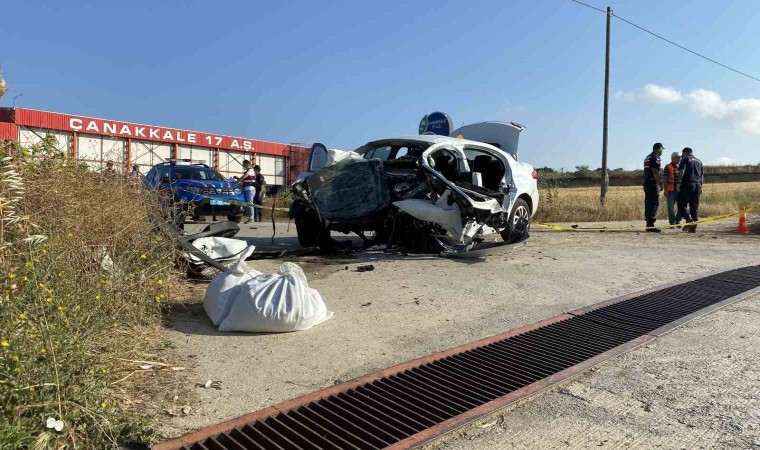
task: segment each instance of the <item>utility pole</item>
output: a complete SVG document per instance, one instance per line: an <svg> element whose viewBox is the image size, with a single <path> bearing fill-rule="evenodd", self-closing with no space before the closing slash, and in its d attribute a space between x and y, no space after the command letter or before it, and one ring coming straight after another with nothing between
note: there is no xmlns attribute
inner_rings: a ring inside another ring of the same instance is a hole
<svg viewBox="0 0 760 450"><path fill-rule="evenodd" d="M607 6L606 37L606 51L605 74L604 101L603 136L601 187L600 198L601 205L604 206L609 182L608 176L607 155L608 133L608 113L609 91L609 78L610 56L610 25L612 14L611 8Z"/></svg>

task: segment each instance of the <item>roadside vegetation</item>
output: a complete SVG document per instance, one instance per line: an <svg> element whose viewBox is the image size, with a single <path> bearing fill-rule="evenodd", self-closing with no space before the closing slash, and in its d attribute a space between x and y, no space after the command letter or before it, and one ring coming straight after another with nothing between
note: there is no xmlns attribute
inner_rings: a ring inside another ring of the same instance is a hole
<svg viewBox="0 0 760 450"><path fill-rule="evenodd" d="M642 186L611 186L608 192L605 207L601 207L599 200L600 189L596 187L592 188L564 188L554 184L544 182L540 186L540 202L536 220L543 222L587 222L643 220L643 209L644 195ZM704 218L736 211L742 207L760 206L760 182L748 182L744 183L705 183L700 206L700 216ZM658 217L667 223L667 210L665 198L662 194Z"/></svg>
<svg viewBox="0 0 760 450"><path fill-rule="evenodd" d="M560 187L589 187L598 186L601 181L601 168L592 170L588 165L575 166L575 171L560 169L555 169L547 167L537 168L540 183L545 184L549 183L558 185ZM760 181L760 164L754 165L736 165L708 166L704 167L706 182L721 182L739 182ZM634 170L625 170L621 168L610 168L607 175L611 186L637 186L641 184L642 178L642 173L640 169ZM670 159L663 156L663 164L669 163Z"/></svg>
<svg viewBox="0 0 760 450"><path fill-rule="evenodd" d="M168 300L174 278L175 247L172 234L158 215L157 203L145 194L139 194L120 178L94 173L55 150L51 136L29 150L11 142L0 142L0 449L106 449L131 440L151 441L151 419L163 397L173 394L166 387L174 375L163 363L165 347L160 338L162 304Z"/></svg>

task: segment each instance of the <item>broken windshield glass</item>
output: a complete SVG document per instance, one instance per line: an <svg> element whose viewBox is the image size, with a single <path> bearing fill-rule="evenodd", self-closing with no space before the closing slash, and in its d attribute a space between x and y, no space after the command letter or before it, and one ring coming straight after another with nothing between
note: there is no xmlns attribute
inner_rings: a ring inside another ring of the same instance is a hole
<svg viewBox="0 0 760 450"><path fill-rule="evenodd" d="M375 159L350 159L342 161L315 174L309 178L309 185L316 206L322 219L329 221L340 221L354 219L370 215L389 205L390 199L388 184L382 161Z"/></svg>

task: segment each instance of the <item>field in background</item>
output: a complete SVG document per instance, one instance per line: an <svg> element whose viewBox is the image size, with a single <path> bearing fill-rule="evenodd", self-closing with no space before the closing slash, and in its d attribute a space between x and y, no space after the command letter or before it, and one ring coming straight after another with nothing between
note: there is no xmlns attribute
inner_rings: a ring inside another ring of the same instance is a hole
<svg viewBox="0 0 760 450"><path fill-rule="evenodd" d="M609 188L605 208L601 207L599 201L599 188L544 188L540 190L541 197L536 220L546 222L582 222L644 220L643 213L644 192L642 186L614 186ZM760 182L748 182L746 183L731 183L705 184L701 198L700 217L704 218L728 213L737 210L742 206L760 206ZM662 194L658 218L667 220L666 199Z"/></svg>

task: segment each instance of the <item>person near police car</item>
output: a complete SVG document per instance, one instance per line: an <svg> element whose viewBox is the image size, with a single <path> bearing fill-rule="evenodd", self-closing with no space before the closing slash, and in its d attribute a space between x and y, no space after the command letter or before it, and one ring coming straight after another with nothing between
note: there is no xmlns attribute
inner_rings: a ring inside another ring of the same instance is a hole
<svg viewBox="0 0 760 450"><path fill-rule="evenodd" d="M682 218L678 205L679 169L678 169L681 157L678 152L671 153L671 162L664 166L663 173L664 195L666 199L669 225L678 225Z"/></svg>
<svg viewBox="0 0 760 450"><path fill-rule="evenodd" d="M237 182L242 188L246 203L255 203L256 199L256 174L249 160L244 160L243 165L244 171L242 177L239 178ZM255 208L251 206L246 206L246 210L248 214L248 220L242 223L248 224L255 219Z"/></svg>
<svg viewBox="0 0 760 450"><path fill-rule="evenodd" d="M693 150L688 147L683 149L682 156L679 166L680 187L678 199L679 211L681 215L687 223L681 231L695 233L697 225L687 225L689 223L698 221L698 211L704 178L703 173L703 165L701 161L693 155ZM689 209L687 213L687 205Z"/></svg>
<svg viewBox="0 0 760 450"><path fill-rule="evenodd" d="M262 222L263 210L263 206L265 195L266 182L264 177L261 173L261 169L259 165L254 165L253 167L255 175L256 198L254 202L258 207L255 212L255 222Z"/></svg>
<svg viewBox="0 0 760 450"><path fill-rule="evenodd" d="M656 218L659 207L659 193L663 188L663 183L660 174L661 166L660 157L664 149L664 145L658 142L653 145L653 151L644 159L644 181L645 205L644 203L647 232L661 232L661 230L655 227Z"/></svg>

